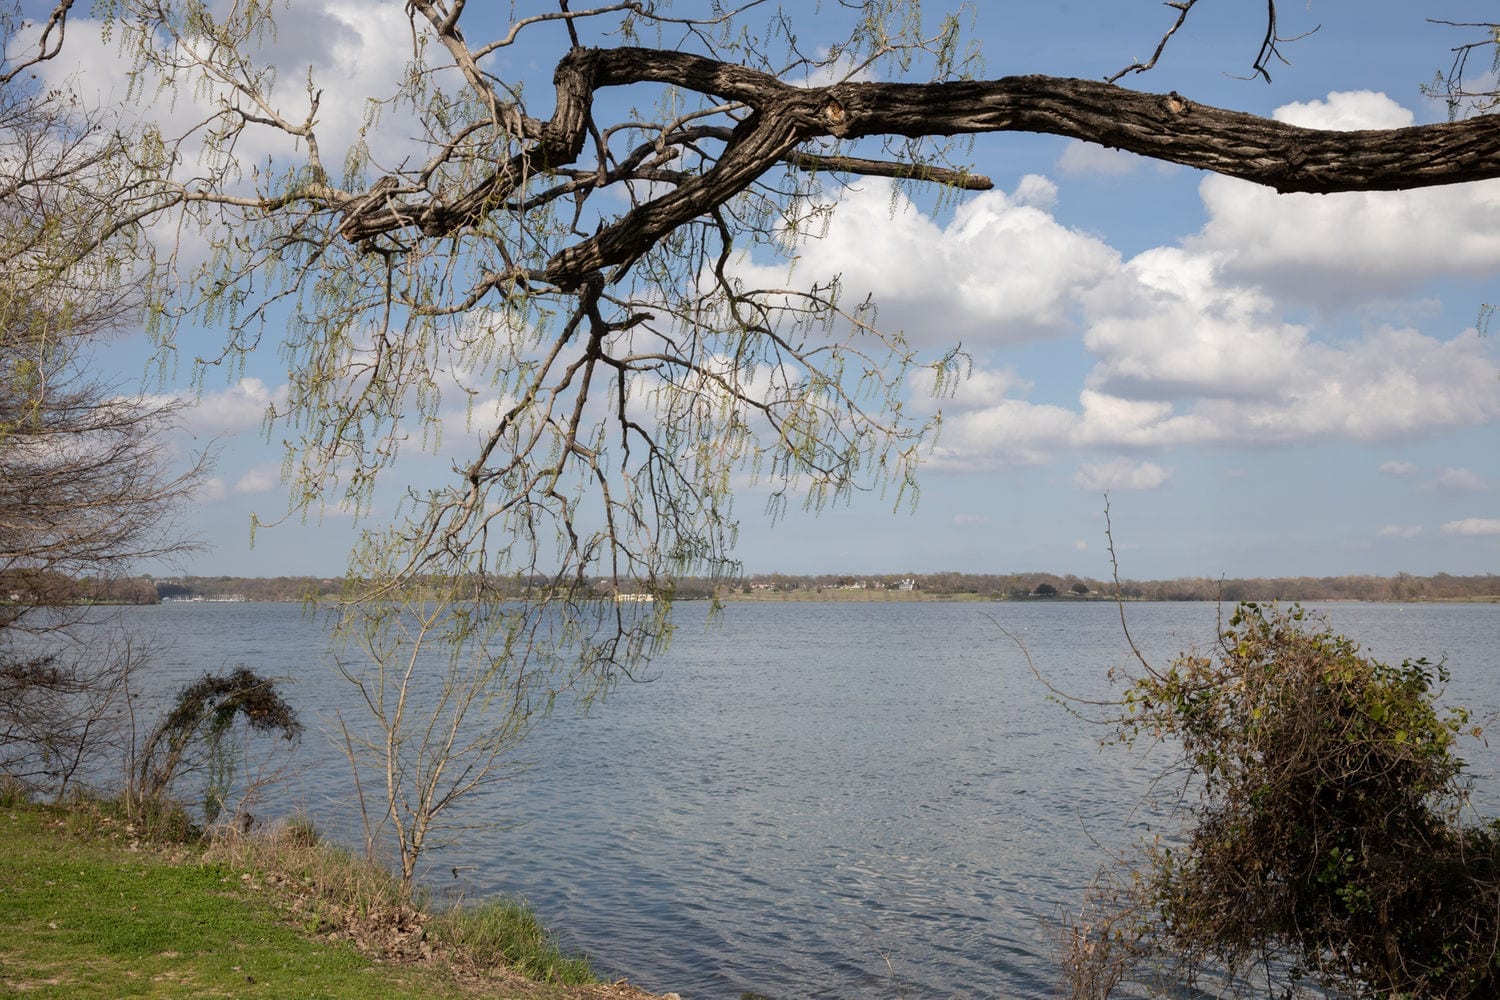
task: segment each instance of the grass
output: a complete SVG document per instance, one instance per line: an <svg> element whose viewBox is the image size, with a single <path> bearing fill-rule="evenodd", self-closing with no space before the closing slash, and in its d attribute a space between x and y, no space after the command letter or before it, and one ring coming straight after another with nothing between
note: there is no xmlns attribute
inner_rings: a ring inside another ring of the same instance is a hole
<svg viewBox="0 0 1500 1000"><path fill-rule="evenodd" d="M308 941L280 922L267 902L255 899L230 870L222 865L187 863L124 843L87 843L68 831L68 821L40 810L14 809L0 816L0 831L7 848L0 874L0 921L8 930L0 949L0 995L35 997L174 997L178 996L351 997L367 995L368 987L359 981L372 964L349 948L331 948ZM422 993L396 990L374 995L416 997Z"/></svg>
<svg viewBox="0 0 1500 1000"><path fill-rule="evenodd" d="M454 908L435 917L428 928L433 937L469 955L471 959L485 965L503 964L528 978L544 982L579 985L596 981L586 957L565 955L528 905L513 899L497 899L478 904Z"/></svg>
<svg viewBox="0 0 1500 1000"><path fill-rule="evenodd" d="M561 956L529 910L504 901L431 916L402 903L389 874L322 843L308 824L283 826L260 836L231 836L206 849L196 844L157 845L143 841L136 826L96 805L57 809L13 802L0 808L0 927L0 998L142 997L353 998L357 999L502 997L544 1000L645 996L623 985L591 984L586 963Z"/></svg>

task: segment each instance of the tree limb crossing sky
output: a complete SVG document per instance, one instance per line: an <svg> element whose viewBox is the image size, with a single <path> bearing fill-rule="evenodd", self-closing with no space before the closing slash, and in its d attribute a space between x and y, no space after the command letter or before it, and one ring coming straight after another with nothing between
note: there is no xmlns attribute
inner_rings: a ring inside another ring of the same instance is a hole
<svg viewBox="0 0 1500 1000"><path fill-rule="evenodd" d="M949 395L935 399L919 378L909 384L909 408L943 412L942 430L922 468L920 503L893 511L894 496L863 495L814 516L795 507L775 524L762 513L764 488L739 491L740 556L749 572L1053 571L1105 576L1103 494L1110 494L1122 572L1130 577L1481 573L1500 568L1500 336L1476 329L1484 303L1500 299L1500 180L1404 193L1287 195L1069 140L1007 133L975 140L969 161L997 183L992 192L910 197L880 179L824 184L835 210L825 232L796 246L794 281L842 276L846 299L875 294L882 321L931 357L958 343L973 360L972 374ZM1263 30L1256 3L1206 8L1176 36L1156 69L1122 84L1311 126L1347 129L1443 121L1447 108L1421 92L1469 34L1424 20L1483 21L1490 4L1316 3L1283 11L1282 35L1319 30L1282 48L1289 64L1272 66L1272 82L1246 78ZM191 517L211 546L187 570L242 575L337 574L354 535L352 519L335 510L249 535L250 513L270 520L284 507L280 436L266 442L260 419L285 392L285 366L268 346L241 371L209 373L183 432L183 450L218 443L218 474ZM1169 22L1159 2L1081 0L1041 4L979 4L972 25L989 77L1032 72L1100 79L1149 54ZM409 59L411 31L401 4L299 0L279 18L283 65L314 68L326 135L353 142L363 95ZM69 22L68 57L38 70L102 102L125 99L124 64L88 21ZM436 452L405 454L399 479L408 484L444 474L476 434L458 401ZM143 335L125 335L102 358L125 387L142 378L150 351ZM511 51L505 71L546 85L552 66ZM777 285L787 282L788 261L755 258L736 265ZM186 353L165 391L189 393ZM191 99L152 112L191 120ZM808 14L802 41L811 45L821 22Z"/></svg>

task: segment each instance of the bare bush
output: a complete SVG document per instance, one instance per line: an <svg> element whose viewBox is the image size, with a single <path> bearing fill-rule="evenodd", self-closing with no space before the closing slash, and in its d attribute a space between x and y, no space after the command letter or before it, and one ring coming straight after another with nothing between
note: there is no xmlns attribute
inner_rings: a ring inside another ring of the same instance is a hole
<svg viewBox="0 0 1500 1000"><path fill-rule="evenodd" d="M283 699L275 681L259 675L243 665L221 675L205 675L182 689L177 695L170 710L146 736L139 751L135 795L141 800L159 800L166 797L176 779L195 772L204 776L203 817L208 824L216 821L230 799L239 763L233 731L237 723L254 733L278 735L290 743L299 739L303 728L294 709Z"/></svg>

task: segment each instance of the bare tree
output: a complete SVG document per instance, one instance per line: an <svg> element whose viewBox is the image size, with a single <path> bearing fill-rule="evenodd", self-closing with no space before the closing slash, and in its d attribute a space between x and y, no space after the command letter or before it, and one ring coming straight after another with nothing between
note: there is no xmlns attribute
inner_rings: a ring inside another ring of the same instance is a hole
<svg viewBox="0 0 1500 1000"><path fill-rule="evenodd" d="M144 559L165 557L186 547L174 516L202 474L201 460L178 472L163 435L175 408L121 395L88 374L90 348L97 339L138 317L144 300L132 273L133 235L123 230L104 239L102 216L118 193L116 178L122 143L63 93L30 91L12 82L25 60L0 72L0 770L13 779L63 793L90 753L116 749L127 719L128 681L144 652L100 615L77 606L84 582L96 590ZM9 51L14 21L0 15L0 45Z"/></svg>
<svg viewBox="0 0 1500 1000"><path fill-rule="evenodd" d="M424 583L411 588L394 608L378 603L360 605L358 621L349 628L353 656L342 658L338 669L358 693L360 711L339 715L339 742L352 767L361 806L367 853L375 855L384 841L395 845L402 893L411 896L422 857L434 848L451 842L466 829L453 807L520 769L512 754L520 746L540 710L532 672L515 670L513 619L466 602L468 613L458 613L439 589Z"/></svg>
<svg viewBox="0 0 1500 1000"><path fill-rule="evenodd" d="M108 622L95 622L88 628L55 629L44 642L17 641L15 634L0 634L0 778L29 790L49 792L60 800L80 783L123 778L105 765L129 760L133 755L131 681L150 660L153 649Z"/></svg>
<svg viewBox="0 0 1500 1000"><path fill-rule="evenodd" d="M135 266L138 234L121 229L104 239L111 206L120 195L122 138L110 132L99 114L85 112L64 92L28 92L8 82L0 91L0 577L30 598L12 602L0 616L0 625L11 627L33 607L57 603L55 590L86 576L104 579L136 562L178 551L182 545L173 518L176 503L186 497L199 471L170 472L177 460L161 433L173 419L177 406L122 394L89 374L91 351L100 339L140 319L144 300Z"/></svg>

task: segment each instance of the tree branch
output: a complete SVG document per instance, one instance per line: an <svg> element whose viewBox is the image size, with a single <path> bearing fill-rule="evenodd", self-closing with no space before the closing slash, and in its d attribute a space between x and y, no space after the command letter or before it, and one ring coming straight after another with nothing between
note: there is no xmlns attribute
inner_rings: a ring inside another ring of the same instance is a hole
<svg viewBox="0 0 1500 1000"><path fill-rule="evenodd" d="M946 169L800 152L795 147L815 140L889 136L920 137L1019 131L1067 136L1237 178L1285 192L1323 193L1405 189L1500 177L1500 130L1483 120L1350 132L1311 129L1195 103L1177 94L1147 94L1100 82L1041 75L923 84L843 83L821 88L790 86L765 73L687 53L629 48L573 50L558 64L558 111L543 131L545 137L460 198L417 206L401 204L346 220L345 237L355 241L415 224L427 235L441 235L469 225L530 176L557 171L574 162L583 149L594 93L605 87L659 82L744 104L754 111L729 133L728 144L712 168L622 215L591 238L558 252L546 267L547 278L562 289L575 288L586 273L628 265L669 231L726 203L783 160L804 168L935 180L973 190L985 187L985 179Z"/></svg>

